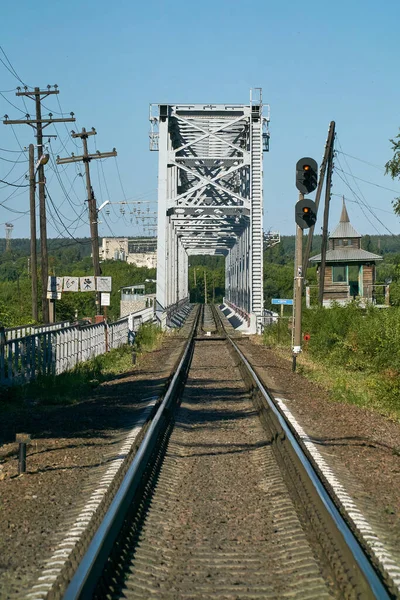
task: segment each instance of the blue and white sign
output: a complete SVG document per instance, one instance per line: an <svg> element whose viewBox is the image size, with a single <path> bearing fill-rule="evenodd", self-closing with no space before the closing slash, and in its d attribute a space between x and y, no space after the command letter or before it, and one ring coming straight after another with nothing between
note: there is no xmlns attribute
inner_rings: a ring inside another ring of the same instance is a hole
<svg viewBox="0 0 400 600"><path fill-rule="evenodd" d="M278 299L276 298L271 300L271 304L280 305L293 305L293 299Z"/></svg>

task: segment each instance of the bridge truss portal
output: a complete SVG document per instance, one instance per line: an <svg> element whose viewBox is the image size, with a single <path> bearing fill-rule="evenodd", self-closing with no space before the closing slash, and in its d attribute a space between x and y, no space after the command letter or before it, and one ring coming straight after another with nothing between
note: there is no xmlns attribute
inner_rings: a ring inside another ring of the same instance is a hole
<svg viewBox="0 0 400 600"><path fill-rule="evenodd" d="M150 136L150 148L159 151L158 194L157 287L157 311L160 321L164 323L168 312L188 298L188 268L190 255L217 254L225 256L225 299L248 315L248 320L263 313L263 234L262 230L263 203L262 152L268 149L269 134L267 129L269 117L264 117L260 91L259 100L248 105L164 105L151 105L150 118L152 129Z"/></svg>

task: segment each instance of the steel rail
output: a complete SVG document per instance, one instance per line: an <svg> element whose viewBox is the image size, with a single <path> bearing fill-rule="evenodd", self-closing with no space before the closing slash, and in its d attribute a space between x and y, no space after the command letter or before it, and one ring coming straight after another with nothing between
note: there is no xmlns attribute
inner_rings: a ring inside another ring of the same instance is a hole
<svg viewBox="0 0 400 600"><path fill-rule="evenodd" d="M190 338L175 374L163 400L106 514L68 586L64 595L64 600L88 599L92 597L98 580L122 525L130 504L139 488L141 478L153 453L155 445L170 414L170 408L179 386L184 380L189 369L200 318L204 313L204 309L198 311ZM309 459L308 454L294 434L283 416L266 390L248 361L239 348L225 331L226 336L233 350L240 359L242 368L251 380L250 386L261 395L264 401L263 408L268 410L268 418L281 441L286 443L285 448L289 450L296 467L300 466L301 474L305 481L305 486L309 486L324 509L323 523L329 522L330 531L335 531L341 550L346 558L350 557L349 567L353 572L361 573L362 579L357 588L363 598L391 599L391 597L361 546L328 493ZM218 333L223 323L215 308L213 307Z"/></svg>
<svg viewBox="0 0 400 600"><path fill-rule="evenodd" d="M198 326L200 311L198 311L190 337L178 366L162 402L159 407L127 472L89 546L69 584L63 596L63 600L91 599L99 576L108 558L111 549L118 535L130 504L140 484L140 480L154 449L155 445L163 426L163 422L176 395L179 385L186 375L193 351L195 333Z"/></svg>
<svg viewBox="0 0 400 600"><path fill-rule="evenodd" d="M308 451L302 447L292 431L287 421L278 408L244 355L226 332L227 339L239 357L251 378L256 385L278 423L285 438L289 441L291 449L302 466L319 498L333 522L338 532L342 535L344 543L349 550L363 575L368 586L376 598L380 600L388 600L392 597L388 592L356 537L353 533L330 496L308 457ZM222 321L215 308L214 313L223 328Z"/></svg>

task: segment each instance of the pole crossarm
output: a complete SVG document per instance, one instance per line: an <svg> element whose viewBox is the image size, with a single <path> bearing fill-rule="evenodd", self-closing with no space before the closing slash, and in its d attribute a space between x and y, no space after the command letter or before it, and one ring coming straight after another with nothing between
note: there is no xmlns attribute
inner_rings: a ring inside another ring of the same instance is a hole
<svg viewBox="0 0 400 600"><path fill-rule="evenodd" d="M35 88L34 91L25 90L24 92L20 91L21 89L22 88L17 88L16 96L27 96L32 98L32 99L36 97L37 96L43 97L44 98L50 95L59 94L59 90L58 89L50 90L52 89L40 90L39 88ZM55 88L58 86L54 86Z"/></svg>
<svg viewBox="0 0 400 600"><path fill-rule="evenodd" d="M61 119L55 118L57 119L42 119L38 120L34 119L16 120L12 120L8 119L3 120L3 124L7 125L24 124L36 126L39 124L37 123L45 124L43 128L53 123L75 122L75 118L65 118Z"/></svg>
<svg viewBox="0 0 400 600"><path fill-rule="evenodd" d="M71 157L60 158L58 155L56 162L58 164L65 164L77 162L89 162L93 159L98 159L112 157L117 156L117 152L114 148L114 150L110 152L103 152L105 153L98 152L94 154L82 155L79 156L71 155Z"/></svg>

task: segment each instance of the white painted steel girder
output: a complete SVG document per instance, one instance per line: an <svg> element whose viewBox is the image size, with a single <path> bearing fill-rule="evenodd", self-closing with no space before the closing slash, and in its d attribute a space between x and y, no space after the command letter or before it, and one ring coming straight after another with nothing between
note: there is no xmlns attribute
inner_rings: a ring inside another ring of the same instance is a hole
<svg viewBox="0 0 400 600"><path fill-rule="evenodd" d="M263 307L263 266L262 262L263 236L262 228L263 208L262 156L263 148L263 126L262 105L261 101L247 105L218 104L214 105L193 104L181 105L160 104L151 106L151 148L159 150L158 193L157 297L157 311L162 312L188 297L188 256L199 254L220 254L226 256L226 298L246 312L261 315ZM157 114L152 113L155 107Z"/></svg>

